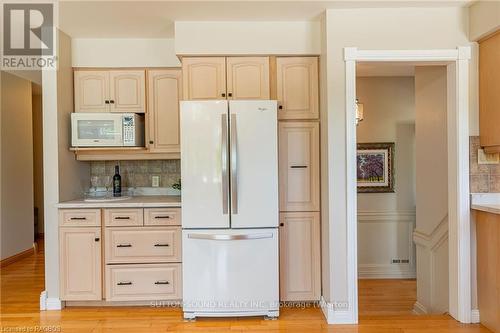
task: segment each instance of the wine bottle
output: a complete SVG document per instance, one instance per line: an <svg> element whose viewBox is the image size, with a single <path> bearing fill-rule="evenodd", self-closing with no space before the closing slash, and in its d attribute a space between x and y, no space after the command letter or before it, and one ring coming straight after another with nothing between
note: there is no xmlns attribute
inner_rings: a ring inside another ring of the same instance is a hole
<svg viewBox="0 0 500 333"><path fill-rule="evenodd" d="M115 174L113 177L113 196L116 197L120 197L121 195L121 177L119 173L119 167L117 164L115 167Z"/></svg>

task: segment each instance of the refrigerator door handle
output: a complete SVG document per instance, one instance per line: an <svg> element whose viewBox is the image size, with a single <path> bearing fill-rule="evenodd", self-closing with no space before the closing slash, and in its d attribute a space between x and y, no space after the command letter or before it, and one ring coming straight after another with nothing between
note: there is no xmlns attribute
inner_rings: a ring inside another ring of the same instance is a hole
<svg viewBox="0 0 500 333"><path fill-rule="evenodd" d="M232 209L231 214L238 214L238 164L237 166L238 160L237 135L236 114L231 114L231 132L230 130L231 136L231 152L230 156L231 162L231 197Z"/></svg>
<svg viewBox="0 0 500 333"><path fill-rule="evenodd" d="M233 234L235 235L227 234L198 234L192 233L194 234L187 234L189 239L212 240L228 241L231 240L245 240L262 239L266 239L273 238L273 233L249 234Z"/></svg>
<svg viewBox="0 0 500 333"><path fill-rule="evenodd" d="M227 118L227 114L221 114L221 128L222 132L221 141L222 139L221 146L221 154L222 176L222 198L223 214L225 215L229 213L229 207L228 188L229 184L228 177L228 137Z"/></svg>

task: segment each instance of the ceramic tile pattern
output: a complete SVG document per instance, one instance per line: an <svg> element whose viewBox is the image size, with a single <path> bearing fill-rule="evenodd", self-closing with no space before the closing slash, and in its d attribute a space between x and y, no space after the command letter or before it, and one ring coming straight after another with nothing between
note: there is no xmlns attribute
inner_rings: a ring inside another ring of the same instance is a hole
<svg viewBox="0 0 500 333"><path fill-rule="evenodd" d="M91 178L96 177L98 187L105 187L107 182L111 182L110 178L114 175L114 169L115 165L119 165L122 178L122 187L152 187L152 176L160 176L160 187L170 187L180 179L180 160L142 160L140 161L92 161L90 167Z"/></svg>
<svg viewBox="0 0 500 333"><path fill-rule="evenodd" d="M485 193L500 192L500 164L492 165L479 165L477 162L478 158L477 153L480 147L479 136L470 136L470 193Z"/></svg>

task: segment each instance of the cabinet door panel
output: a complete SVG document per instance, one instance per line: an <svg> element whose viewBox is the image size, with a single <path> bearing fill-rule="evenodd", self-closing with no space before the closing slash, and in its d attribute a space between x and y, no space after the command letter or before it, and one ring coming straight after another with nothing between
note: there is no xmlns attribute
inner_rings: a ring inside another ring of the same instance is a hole
<svg viewBox="0 0 500 333"><path fill-rule="evenodd" d="M227 65L227 91L229 99L242 99L246 100L257 99L269 99L270 94L269 85L269 57L229 57L226 59Z"/></svg>
<svg viewBox="0 0 500 333"><path fill-rule="evenodd" d="M500 152L500 132L499 128L500 118L500 113L499 109L500 99L499 89L500 85L500 31L489 38L480 42L479 47L479 103L480 111L479 115L480 121L480 136L481 146L485 147L485 150L491 152Z"/></svg>
<svg viewBox="0 0 500 333"><path fill-rule="evenodd" d="M222 99L226 99L226 62L225 57L200 57L198 58L184 58L182 62L183 82L183 92L184 100L201 100Z"/></svg>
<svg viewBox="0 0 500 333"><path fill-rule="evenodd" d="M319 211L320 207L319 157L319 122L281 122L279 125L279 171L280 193L280 211Z"/></svg>
<svg viewBox="0 0 500 333"><path fill-rule="evenodd" d="M102 300L101 272L101 227L64 227L60 229L60 272L61 300Z"/></svg>
<svg viewBox="0 0 500 333"><path fill-rule="evenodd" d="M279 57L276 59L277 75L277 97L280 108L278 115L279 119L315 119L319 118L318 105L318 59L315 57Z"/></svg>
<svg viewBox="0 0 500 333"><path fill-rule="evenodd" d="M179 111L179 101L182 95L181 70L177 69L169 69L165 70L152 70L148 72L148 122L149 148L151 152L180 153L180 134Z"/></svg>
<svg viewBox="0 0 500 333"><path fill-rule="evenodd" d="M319 300L321 287L320 264L320 233L319 212L295 212L293 213L282 213L280 217L280 292L282 301L315 301Z"/></svg>
<svg viewBox="0 0 500 333"><path fill-rule="evenodd" d="M107 71L74 71L74 94L75 112L109 112L110 110L109 104L105 104L109 99L109 75Z"/></svg>
<svg viewBox="0 0 500 333"><path fill-rule="evenodd" d="M111 99L110 110L113 112L123 112L140 113L145 112L145 70L126 70L124 71L110 71L110 101Z"/></svg>

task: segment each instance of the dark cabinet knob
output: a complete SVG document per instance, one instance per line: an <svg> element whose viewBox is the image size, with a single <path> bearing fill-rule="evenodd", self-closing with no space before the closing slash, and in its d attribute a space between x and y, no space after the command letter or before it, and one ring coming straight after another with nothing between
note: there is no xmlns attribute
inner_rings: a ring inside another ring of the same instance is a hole
<svg viewBox="0 0 500 333"><path fill-rule="evenodd" d="M110 103L113 104L116 102L114 100L110 100Z"/></svg>
<svg viewBox="0 0 500 333"><path fill-rule="evenodd" d="M279 104L278 109L282 110L284 108L282 107L284 106L280 105Z"/></svg>
<svg viewBox="0 0 500 333"><path fill-rule="evenodd" d="M284 223L280 223L279 226L282 227L284 226Z"/></svg>
<svg viewBox="0 0 500 333"><path fill-rule="evenodd" d="M224 93L221 94L222 97L226 97L226 94Z"/></svg>
<svg viewBox="0 0 500 333"><path fill-rule="evenodd" d="M150 139L149 144L153 144L155 142L151 140Z"/></svg>
<svg viewBox="0 0 500 333"><path fill-rule="evenodd" d="M228 93L228 97L232 97L232 93Z"/></svg>
<svg viewBox="0 0 500 333"><path fill-rule="evenodd" d="M99 242L100 240L99 236L98 238L97 236L95 239L95 242Z"/></svg>
<svg viewBox="0 0 500 333"><path fill-rule="evenodd" d="M105 104L110 104L110 101L109 100L105 100Z"/></svg>

